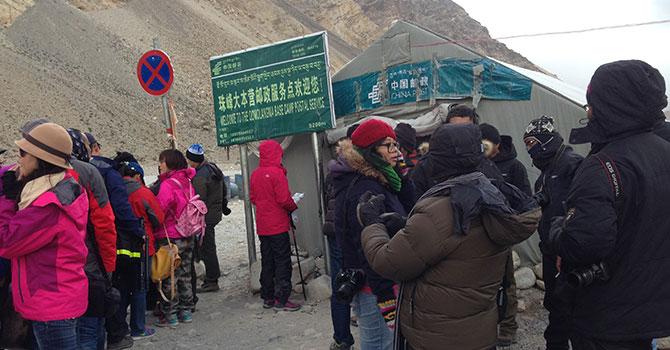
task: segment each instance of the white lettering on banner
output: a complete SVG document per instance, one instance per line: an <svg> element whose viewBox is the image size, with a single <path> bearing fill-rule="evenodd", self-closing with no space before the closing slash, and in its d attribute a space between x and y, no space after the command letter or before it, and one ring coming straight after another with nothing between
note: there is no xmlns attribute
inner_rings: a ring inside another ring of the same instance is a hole
<svg viewBox="0 0 670 350"><path fill-rule="evenodd" d="M373 104L376 104L381 103L381 97L379 93L379 84L375 84L372 88L372 91L367 95Z"/></svg>

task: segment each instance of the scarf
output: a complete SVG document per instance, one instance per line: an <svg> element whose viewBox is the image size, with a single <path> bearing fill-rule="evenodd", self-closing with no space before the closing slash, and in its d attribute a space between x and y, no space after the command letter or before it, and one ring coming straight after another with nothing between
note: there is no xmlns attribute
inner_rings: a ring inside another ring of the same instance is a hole
<svg viewBox="0 0 670 350"><path fill-rule="evenodd" d="M65 178L65 172L60 172L55 174L51 174L39 177L28 182L23 189L20 196L20 201L18 205L19 210L25 209L27 207L35 200L40 197L40 196L54 187Z"/></svg>
<svg viewBox="0 0 670 350"><path fill-rule="evenodd" d="M365 160L369 162L373 167L382 173L388 182L390 188L395 192L400 192L402 186L402 182L400 177L396 170L373 150L373 148L365 148L365 149L354 146L357 152L363 156Z"/></svg>

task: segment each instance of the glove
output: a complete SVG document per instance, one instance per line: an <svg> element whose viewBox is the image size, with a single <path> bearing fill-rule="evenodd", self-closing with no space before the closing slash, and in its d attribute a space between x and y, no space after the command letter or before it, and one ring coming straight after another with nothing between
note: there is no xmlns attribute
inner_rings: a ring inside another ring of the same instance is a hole
<svg viewBox="0 0 670 350"><path fill-rule="evenodd" d="M385 213L381 215L382 223L386 226L390 239L400 230L405 227L407 218L397 213L393 212L394 213Z"/></svg>
<svg viewBox="0 0 670 350"><path fill-rule="evenodd" d="M565 225L565 217L563 216L552 217L550 228L546 242L542 244L542 252L547 255L558 255L559 248L560 242L560 238L564 231Z"/></svg>
<svg viewBox="0 0 670 350"><path fill-rule="evenodd" d="M366 227L370 225L383 222L380 216L384 213L385 206L384 202L385 198L384 194L374 195L370 191L366 191L360 198L356 209L358 222L362 227Z"/></svg>
<svg viewBox="0 0 670 350"><path fill-rule="evenodd" d="M3 190L4 196L8 199L12 200L16 200L21 192L25 183L18 180L16 175L16 171L6 171L2 177Z"/></svg>
<svg viewBox="0 0 670 350"><path fill-rule="evenodd" d="M227 216L231 214L231 208L230 210L227 206L222 209L222 211L224 216Z"/></svg>
<svg viewBox="0 0 670 350"><path fill-rule="evenodd" d="M396 312L397 306L396 299L392 299L377 303L381 312L385 322L389 329L394 330L395 328Z"/></svg>

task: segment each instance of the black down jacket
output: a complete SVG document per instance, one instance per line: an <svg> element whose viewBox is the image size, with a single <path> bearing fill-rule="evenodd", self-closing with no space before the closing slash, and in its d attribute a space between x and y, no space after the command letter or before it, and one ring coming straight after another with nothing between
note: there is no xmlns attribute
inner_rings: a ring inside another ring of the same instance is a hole
<svg viewBox="0 0 670 350"><path fill-rule="evenodd" d="M533 195L525 166L517 159L517 153L511 137L506 135L501 135L500 151L492 160L500 171L505 181L515 186L526 194Z"/></svg>
<svg viewBox="0 0 670 350"><path fill-rule="evenodd" d="M620 61L600 66L591 81L587 99L592 111L591 119L586 127L573 131L572 143L588 141L593 144L591 152L577 171L567 199L567 214L562 234L557 241L556 250L568 267L584 267L594 263L605 262L609 267L610 277L608 281L597 280L591 285L576 290L571 309L575 331L588 337L607 340L626 340L660 338L670 335L670 214L668 203L670 196L670 144L650 131L664 117L662 111L667 104L663 79L658 71L642 61Z"/></svg>

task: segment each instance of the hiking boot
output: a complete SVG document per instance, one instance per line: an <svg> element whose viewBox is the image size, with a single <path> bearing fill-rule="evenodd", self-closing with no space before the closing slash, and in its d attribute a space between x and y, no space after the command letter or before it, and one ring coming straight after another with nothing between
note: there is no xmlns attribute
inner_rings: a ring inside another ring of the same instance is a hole
<svg viewBox="0 0 670 350"><path fill-rule="evenodd" d="M206 282L201 285L201 287L196 289L197 294L198 293L202 293L215 292L220 290L220 286L219 288L218 282Z"/></svg>
<svg viewBox="0 0 670 350"><path fill-rule="evenodd" d="M292 312L297 311L301 309L301 305L300 304L296 304L290 301L285 302L287 303L282 304L278 301L274 304L274 309L277 311L287 311Z"/></svg>
<svg viewBox="0 0 670 350"><path fill-rule="evenodd" d="M131 334L133 340L136 341L146 339L154 336L156 332L155 329L151 328L145 328L143 332L136 334Z"/></svg>
<svg viewBox="0 0 670 350"><path fill-rule="evenodd" d="M351 350L353 345L342 342L343 343L338 343L337 341L333 341L330 345L330 350Z"/></svg>
<svg viewBox="0 0 670 350"><path fill-rule="evenodd" d="M275 300L271 299L268 299L263 301L263 308L265 309L269 309L273 308L275 304Z"/></svg>
<svg viewBox="0 0 670 350"><path fill-rule="evenodd" d="M192 323L192 315L191 311L185 310L184 310L180 313L179 318L179 322L184 323Z"/></svg>
<svg viewBox="0 0 670 350"><path fill-rule="evenodd" d="M160 327L168 327L173 329L177 327L179 323L178 319L177 319L176 315L170 315L167 317L163 315L161 315L155 324L155 326Z"/></svg>
<svg viewBox="0 0 670 350"><path fill-rule="evenodd" d="M108 343L107 345L107 349L110 350L115 350L131 348L133 346L134 342L133 338L127 335L118 342L114 343Z"/></svg>

